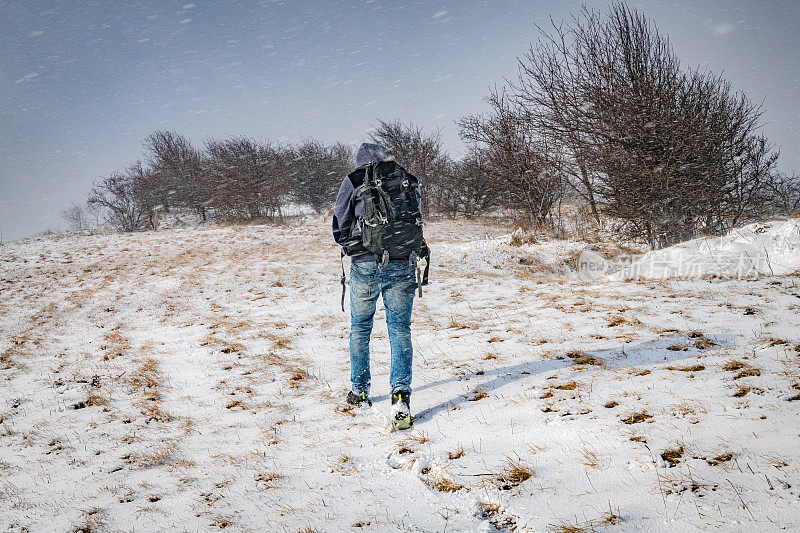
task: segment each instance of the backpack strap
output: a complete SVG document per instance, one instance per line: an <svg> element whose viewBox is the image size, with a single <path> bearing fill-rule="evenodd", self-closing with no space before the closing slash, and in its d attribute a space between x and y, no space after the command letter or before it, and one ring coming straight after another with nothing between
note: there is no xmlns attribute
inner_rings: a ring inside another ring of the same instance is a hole
<svg viewBox="0 0 800 533"><path fill-rule="evenodd" d="M416 284L416 289L420 297L423 297L422 287L428 284L429 269L430 263L430 251L426 246L424 250L424 255L418 256L416 252L412 252L409 258L409 265L414 269ZM426 265L423 273L420 276L420 269L418 265L418 260L423 258L426 260Z"/></svg>
<svg viewBox="0 0 800 533"><path fill-rule="evenodd" d="M423 286L428 284L430 264L430 251L426 245L423 257L424 257L426 261L426 265L423 274L421 284ZM421 288L420 293L421 295Z"/></svg>
<svg viewBox="0 0 800 533"><path fill-rule="evenodd" d="M346 311L345 310L344 305L345 301L346 287L346 279L344 266L343 261L345 254L344 249L342 249L341 254L341 259L340 257L342 271L341 282L342 287L341 304L342 312Z"/></svg>

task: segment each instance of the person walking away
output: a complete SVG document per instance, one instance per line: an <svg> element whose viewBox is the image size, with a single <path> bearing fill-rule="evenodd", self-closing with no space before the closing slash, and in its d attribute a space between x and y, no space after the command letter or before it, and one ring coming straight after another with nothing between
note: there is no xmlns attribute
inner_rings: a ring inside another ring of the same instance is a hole
<svg viewBox="0 0 800 533"><path fill-rule="evenodd" d="M410 409L413 351L411 337L411 317L415 291L422 295L422 286L428 283L429 251L422 234L421 197L417 179L395 162L388 159L384 148L377 144L363 143L357 151L356 169L343 179L337 195L332 223L334 240L342 247L342 257L351 255L350 280L350 300L351 320L350 343L351 387L345 400L354 406L372 405L369 395L371 383L369 346L377 300L382 295L391 349L391 366L390 375L391 399L390 416L395 429L409 429L413 423ZM421 276L417 260L426 259L425 273ZM344 266L342 266L342 307L344 311Z"/></svg>

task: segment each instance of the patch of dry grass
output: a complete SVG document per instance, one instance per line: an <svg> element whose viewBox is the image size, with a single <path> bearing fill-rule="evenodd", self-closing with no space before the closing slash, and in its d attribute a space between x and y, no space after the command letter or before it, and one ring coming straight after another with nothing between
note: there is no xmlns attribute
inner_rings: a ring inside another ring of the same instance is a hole
<svg viewBox="0 0 800 533"><path fill-rule="evenodd" d="M679 464L680 460L683 456L684 452L684 446L680 446L673 449L664 450L661 454L661 458L670 466L668 467L673 467Z"/></svg>
<svg viewBox="0 0 800 533"><path fill-rule="evenodd" d="M139 365L129 377L129 383L133 393L141 399L140 403L141 413L149 420L155 420L161 422L165 422L173 419L170 415L161 409L161 399L162 401L161 389L164 379L158 367L158 363L153 357L149 357L139 364Z"/></svg>
<svg viewBox="0 0 800 533"><path fill-rule="evenodd" d="M161 382L162 377L158 369L158 362L151 357L144 360L134 372L129 377L130 385L139 391L148 389L157 390Z"/></svg>
<svg viewBox="0 0 800 533"><path fill-rule="evenodd" d="M735 457L735 453L728 452L719 455L711 459L707 458L706 461L709 465L713 466L717 466L724 463L731 461Z"/></svg>
<svg viewBox="0 0 800 533"><path fill-rule="evenodd" d="M352 456L345 453L341 453L341 454L337 456L333 462L334 470L341 473L348 474L357 472Z"/></svg>
<svg viewBox="0 0 800 533"><path fill-rule="evenodd" d="M171 461L176 451L176 445L173 443L168 443L156 447L143 453L131 454L128 457L129 462L143 469L155 467L164 465Z"/></svg>
<svg viewBox="0 0 800 533"><path fill-rule="evenodd" d="M584 448L581 452L582 461L584 465L590 468L597 469L601 468L600 460L596 452L588 448Z"/></svg>
<svg viewBox="0 0 800 533"><path fill-rule="evenodd" d="M104 340L107 344L100 345L100 349L105 352L103 356L103 360L108 361L124 355L131 349L130 342L121 332L122 324L117 324L114 328L103 336Z"/></svg>
<svg viewBox="0 0 800 533"><path fill-rule="evenodd" d="M736 380L748 377L756 377L761 375L761 369L754 367L748 367L743 369L737 374L732 378Z"/></svg>
<svg viewBox="0 0 800 533"><path fill-rule="evenodd" d="M554 385L550 388L557 390L565 390L569 391L574 390L578 388L578 383L574 381L570 381L565 383Z"/></svg>
<svg viewBox="0 0 800 533"><path fill-rule="evenodd" d="M722 369L726 371L734 371L739 370L746 367L748 365L742 361L736 360L731 360L722 366Z"/></svg>
<svg viewBox="0 0 800 533"><path fill-rule="evenodd" d="M620 316L614 316L609 319L607 326L610 327L615 327L628 323L628 322L624 317Z"/></svg>
<svg viewBox="0 0 800 533"><path fill-rule="evenodd" d="M790 345L789 341L784 339L772 337L768 337L760 340L763 343L770 347L778 346L783 345Z"/></svg>
<svg viewBox="0 0 800 533"><path fill-rule="evenodd" d="M672 366L664 367L668 370L686 372L695 372L702 371L706 369L705 365L701 364L697 364L693 365L689 365L680 367Z"/></svg>
<svg viewBox="0 0 800 533"><path fill-rule="evenodd" d="M297 388L309 380L310 376L307 370L297 367L290 371L289 376L290 387Z"/></svg>
<svg viewBox="0 0 800 533"><path fill-rule="evenodd" d="M622 419L622 422L626 424L634 424L641 423L653 418L653 416L646 411L638 411L630 414L626 417Z"/></svg>
<svg viewBox="0 0 800 533"><path fill-rule="evenodd" d="M573 360L574 365L586 365L603 366L603 361L597 357L579 350L572 350L565 355Z"/></svg>
<svg viewBox="0 0 800 533"><path fill-rule="evenodd" d="M573 523L567 522L563 522L557 525L550 525L551 530L555 533L595 533L596 528L606 526L618 524L621 520L618 509L613 511L609 502L609 510L596 519L586 521Z"/></svg>
<svg viewBox="0 0 800 533"><path fill-rule="evenodd" d="M449 460L455 460L460 458L464 456L465 455L465 451L463 447L463 445L459 444L457 448L454 451L448 452L447 456Z"/></svg>
<svg viewBox="0 0 800 533"><path fill-rule="evenodd" d="M509 243L511 246L520 247L527 244L536 244L538 241L536 234L537 233L535 228L528 226L525 227L519 226L512 233Z"/></svg>
<svg viewBox="0 0 800 533"><path fill-rule="evenodd" d="M423 430L410 436L407 440L414 443L421 444L429 443L430 439L427 432Z"/></svg>
<svg viewBox="0 0 800 533"><path fill-rule="evenodd" d="M501 471L493 477L500 490L509 490L519 485L533 476L533 471L530 467L518 460L508 458Z"/></svg>
<svg viewBox="0 0 800 533"><path fill-rule="evenodd" d="M458 330L469 329L476 330L480 328L480 324L476 322L470 322L462 319L458 319L454 317L451 317L450 322L446 328Z"/></svg>
<svg viewBox="0 0 800 533"><path fill-rule="evenodd" d="M734 392L732 396L738 398L746 396L752 389L751 388L751 387L745 385L740 387Z"/></svg>
<svg viewBox="0 0 800 533"><path fill-rule="evenodd" d="M430 473L427 477L427 484L432 488L440 492L449 492L447 493L457 492L465 488L463 485L449 479L440 473Z"/></svg>

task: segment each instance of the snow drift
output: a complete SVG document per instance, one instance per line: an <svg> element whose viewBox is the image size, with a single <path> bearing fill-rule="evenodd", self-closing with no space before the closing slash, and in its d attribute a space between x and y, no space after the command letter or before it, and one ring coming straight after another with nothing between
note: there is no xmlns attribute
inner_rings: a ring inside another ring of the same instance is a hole
<svg viewBox="0 0 800 533"><path fill-rule="evenodd" d="M719 277L724 278L749 278L765 275L787 275L800 273L800 218L791 220L754 223L731 231L725 236L714 238L704 237L681 243L665 249L649 252L624 269L609 275L607 279L616 280L673 278Z"/></svg>

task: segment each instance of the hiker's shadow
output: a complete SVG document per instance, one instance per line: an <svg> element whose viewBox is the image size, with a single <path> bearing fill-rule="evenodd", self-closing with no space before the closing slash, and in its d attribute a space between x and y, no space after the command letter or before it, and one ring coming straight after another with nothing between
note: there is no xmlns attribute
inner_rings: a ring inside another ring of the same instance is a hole
<svg viewBox="0 0 800 533"><path fill-rule="evenodd" d="M563 358L534 361L469 374L465 374L433 382L414 388L415 393L456 381L495 376L493 378L479 385L468 392L423 410L415 415L415 422L425 422L439 412L470 401L477 392L490 393L505 385L525 378L525 377L572 366L573 360L565 356ZM618 347L586 353L600 359L604 367L610 369L618 369L628 367L637 367L672 362L697 356L707 351L694 346L695 340L687 337L675 335L639 344L629 344ZM727 334L706 335L717 347L732 345L735 336ZM686 349L674 349L682 346Z"/></svg>

